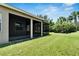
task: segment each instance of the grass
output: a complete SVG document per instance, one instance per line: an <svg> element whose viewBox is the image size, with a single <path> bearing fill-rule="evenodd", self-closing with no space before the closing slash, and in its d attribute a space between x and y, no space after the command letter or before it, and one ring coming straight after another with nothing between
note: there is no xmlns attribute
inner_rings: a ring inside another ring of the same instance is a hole
<svg viewBox="0 0 79 59"><path fill-rule="evenodd" d="M79 56L79 32L75 32L73 33L68 34L56 33L50 33L50 35L38 38L26 41L24 41L19 43L15 43L17 44L12 43L0 45L0 55L11 56L18 56L16 55L21 56L76 56L74 55Z"/></svg>

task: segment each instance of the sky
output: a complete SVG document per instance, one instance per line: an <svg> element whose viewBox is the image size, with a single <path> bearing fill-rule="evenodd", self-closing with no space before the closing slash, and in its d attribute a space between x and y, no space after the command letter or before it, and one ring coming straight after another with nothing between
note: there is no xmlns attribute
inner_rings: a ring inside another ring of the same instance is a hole
<svg viewBox="0 0 79 59"><path fill-rule="evenodd" d="M23 10L32 14L37 15L48 15L48 17L54 19L52 20L56 22L58 17L62 16L67 17L71 14L71 12L75 11L79 11L79 3L7 3L12 6Z"/></svg>

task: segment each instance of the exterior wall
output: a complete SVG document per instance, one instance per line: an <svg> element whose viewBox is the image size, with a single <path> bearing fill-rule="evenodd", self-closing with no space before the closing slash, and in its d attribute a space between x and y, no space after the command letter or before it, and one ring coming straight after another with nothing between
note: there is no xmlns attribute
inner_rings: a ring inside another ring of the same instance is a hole
<svg viewBox="0 0 79 59"><path fill-rule="evenodd" d="M8 31L8 24L9 23L8 19L9 21L8 17L8 13L5 11L3 11L5 10L0 7L0 12L2 15L2 28L0 34L0 44L4 43L8 43L9 36Z"/></svg>
<svg viewBox="0 0 79 59"><path fill-rule="evenodd" d="M14 10L4 7L0 6L0 11L2 14L2 32L0 32L0 44L4 43L8 43L9 41L9 13L10 13L21 16L22 17L28 18L32 20L37 20L35 21L44 22L42 21L27 15ZM29 30L31 31L31 34L30 35L32 39L33 37L32 38L33 34L33 29ZM31 29L33 25L32 23L31 27ZM44 32L40 32L42 33ZM41 34L41 35L42 35L43 34Z"/></svg>

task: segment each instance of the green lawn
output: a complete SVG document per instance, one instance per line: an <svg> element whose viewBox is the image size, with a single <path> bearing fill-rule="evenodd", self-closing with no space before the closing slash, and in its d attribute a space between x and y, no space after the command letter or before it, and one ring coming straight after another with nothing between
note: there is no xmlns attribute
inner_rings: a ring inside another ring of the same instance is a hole
<svg viewBox="0 0 79 59"><path fill-rule="evenodd" d="M0 55L18 55L21 56L19 55L23 56L22 55L26 56L24 55L31 56L29 55L34 56L58 56L62 55L60 56L65 55L67 56L72 55L79 55L79 32L76 32L68 34L54 33L50 33L50 35L38 38L26 41L21 42L14 44L13 43L0 45Z"/></svg>

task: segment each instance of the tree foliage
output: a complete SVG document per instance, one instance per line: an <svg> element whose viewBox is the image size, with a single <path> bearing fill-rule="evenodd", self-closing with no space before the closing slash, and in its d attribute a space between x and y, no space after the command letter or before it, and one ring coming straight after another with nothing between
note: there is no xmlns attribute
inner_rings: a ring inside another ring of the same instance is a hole
<svg viewBox="0 0 79 59"><path fill-rule="evenodd" d="M73 16L69 15L71 16L68 16L67 20L71 22L73 20Z"/></svg>
<svg viewBox="0 0 79 59"><path fill-rule="evenodd" d="M66 21L66 18L64 17L59 17L57 21L57 23L63 23L61 22Z"/></svg>
<svg viewBox="0 0 79 59"><path fill-rule="evenodd" d="M62 17L64 16L58 17L58 18L56 22L57 23L53 22L53 19L51 19L47 16L49 15L43 15L45 16L40 15L38 16L44 19L45 21L49 23L49 31L59 32L57 33L61 32L59 33L67 33L74 32L78 30L79 30L79 26L77 26L77 16L79 15L79 11L75 11L73 12L67 17ZM75 22L72 22L73 21Z"/></svg>
<svg viewBox="0 0 79 59"><path fill-rule="evenodd" d="M77 31L77 28L75 24L70 22L64 21L63 20L62 24L60 23L56 23L53 27L53 31L57 33L69 33Z"/></svg>
<svg viewBox="0 0 79 59"><path fill-rule="evenodd" d="M76 18L78 14L78 11L75 11L70 14L74 17L73 18L75 25L77 22L77 18Z"/></svg>

